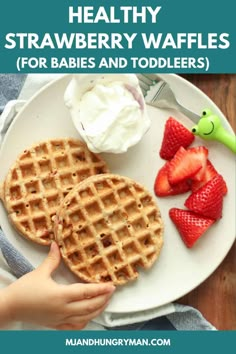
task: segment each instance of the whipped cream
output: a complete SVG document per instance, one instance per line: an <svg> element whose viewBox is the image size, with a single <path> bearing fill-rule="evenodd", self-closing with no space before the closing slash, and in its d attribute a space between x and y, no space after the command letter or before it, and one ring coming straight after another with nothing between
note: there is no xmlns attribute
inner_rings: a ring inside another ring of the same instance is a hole
<svg viewBox="0 0 236 354"><path fill-rule="evenodd" d="M92 74L84 75L75 75L69 84L65 92L64 98L66 106L69 108L72 119L76 128L87 144L88 148L93 152L97 153L101 152L122 153L127 151L129 147L138 143L146 132L150 126L150 120L147 114L144 100L139 86L137 77L133 74L108 74L104 75Z"/></svg>

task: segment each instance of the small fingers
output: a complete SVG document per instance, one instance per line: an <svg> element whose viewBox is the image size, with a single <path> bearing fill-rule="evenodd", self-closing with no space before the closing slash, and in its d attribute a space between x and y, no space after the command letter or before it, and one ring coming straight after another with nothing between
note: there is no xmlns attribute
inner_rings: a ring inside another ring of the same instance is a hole
<svg viewBox="0 0 236 354"><path fill-rule="evenodd" d="M110 297L112 296L112 292L105 294L94 297L89 299L85 299L80 301L72 302L67 305L67 313L68 313L73 316L74 315L86 315L92 313L100 308L109 301Z"/></svg>
<svg viewBox="0 0 236 354"><path fill-rule="evenodd" d="M105 304L103 301L103 305L95 310L88 313L84 312L84 314L77 312L66 317L64 319L62 323L58 325L50 325L47 327L52 328L59 330L79 330L85 328L88 323L89 322L101 314L109 303L109 296L105 302ZM89 300L86 301L92 301L93 299Z"/></svg>
<svg viewBox="0 0 236 354"><path fill-rule="evenodd" d="M58 330L80 330L84 328L85 328L88 323L89 322L83 322L81 323L75 324L69 323L65 323L54 327L50 327Z"/></svg>
<svg viewBox="0 0 236 354"><path fill-rule="evenodd" d="M54 240L51 245L50 250L47 257L46 258L37 269L38 271L43 272L49 276L50 276L53 271L59 266L60 260L61 258L59 248L56 242Z"/></svg>
<svg viewBox="0 0 236 354"><path fill-rule="evenodd" d="M66 318L66 322L69 323L73 324L84 323L86 322L87 323L101 314L104 310L108 304L108 300L104 305L95 311L90 313L86 315L73 316Z"/></svg>
<svg viewBox="0 0 236 354"><path fill-rule="evenodd" d="M89 299L103 294L112 293L114 292L115 288L111 283L90 284L86 284L76 283L77 284L73 284L66 286L66 295L69 303L70 302L77 301L87 299Z"/></svg>

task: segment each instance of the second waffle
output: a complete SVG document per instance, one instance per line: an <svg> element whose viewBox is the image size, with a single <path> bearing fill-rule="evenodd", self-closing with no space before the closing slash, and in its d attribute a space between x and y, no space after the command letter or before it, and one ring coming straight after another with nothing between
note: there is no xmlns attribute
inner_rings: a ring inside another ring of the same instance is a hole
<svg viewBox="0 0 236 354"><path fill-rule="evenodd" d="M79 278L86 282L112 282L116 285L121 285L135 279L139 276L139 267L150 268L159 256L163 243L163 223L159 209L153 198L144 186L127 177L111 174L102 174L100 175L92 176L81 182L66 196L59 209L55 218L55 236L66 264Z"/></svg>

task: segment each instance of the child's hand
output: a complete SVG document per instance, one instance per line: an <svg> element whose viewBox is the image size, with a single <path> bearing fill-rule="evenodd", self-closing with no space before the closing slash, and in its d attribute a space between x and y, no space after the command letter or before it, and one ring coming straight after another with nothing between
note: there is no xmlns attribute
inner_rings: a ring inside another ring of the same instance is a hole
<svg viewBox="0 0 236 354"><path fill-rule="evenodd" d="M78 283L69 285L62 285L55 282L51 277L52 272L57 268L60 262L60 253L57 244L53 242L48 256L38 268L22 277L8 287L1 291L0 295L7 311L6 320L15 321L21 321L33 323L56 329L81 329L85 327L88 322L98 316L106 307L115 287L110 284L82 284Z"/></svg>

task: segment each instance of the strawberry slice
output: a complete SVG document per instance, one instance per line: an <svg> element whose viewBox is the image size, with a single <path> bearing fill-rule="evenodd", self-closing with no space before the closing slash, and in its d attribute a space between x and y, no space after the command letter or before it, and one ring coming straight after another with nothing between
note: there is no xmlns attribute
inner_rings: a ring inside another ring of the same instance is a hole
<svg viewBox="0 0 236 354"><path fill-rule="evenodd" d="M205 159L206 157L204 152L203 154L203 150L208 150L204 147L198 146L200 147L191 148L186 150L181 146L173 158L170 162L168 178L171 184L176 184L184 180L191 178L195 175L204 167L205 163Z"/></svg>
<svg viewBox="0 0 236 354"><path fill-rule="evenodd" d="M196 242L207 230L215 221L215 220L198 215L190 211L176 208L172 208L169 212L169 216L175 225L178 230L181 237L187 247L191 248Z"/></svg>
<svg viewBox="0 0 236 354"><path fill-rule="evenodd" d="M164 134L161 147L159 154L161 158L168 160L170 160L175 154L182 145L185 149L186 148L193 142L195 137L192 133L191 131L190 131L179 122L170 116L166 122L165 127Z"/></svg>
<svg viewBox="0 0 236 354"><path fill-rule="evenodd" d="M175 185L171 185L169 182L168 177L170 163L171 162L167 161L164 166L160 169L156 177L154 187L155 194L160 197L163 197L173 195L181 194L186 192L190 190L190 185L187 180L186 180Z"/></svg>
<svg viewBox="0 0 236 354"><path fill-rule="evenodd" d="M209 181L215 176L219 174L209 159L207 161L205 173L200 181L194 180L192 182L191 188L192 192L196 191L197 190L204 185ZM227 194L227 186L225 180L224 183L224 189L223 193L224 195Z"/></svg>
<svg viewBox="0 0 236 354"><path fill-rule="evenodd" d="M211 218L216 220L222 217L223 198L224 188L224 181L221 175L218 174L200 188L189 196L185 202L185 206L192 211L203 216Z"/></svg>
<svg viewBox="0 0 236 354"><path fill-rule="evenodd" d="M202 166L200 170L194 175L193 174L192 179L197 181L201 181L205 173L207 164L208 150L206 147L202 146L199 146L195 147L188 149L188 152L194 156L194 159L196 159L201 162Z"/></svg>

